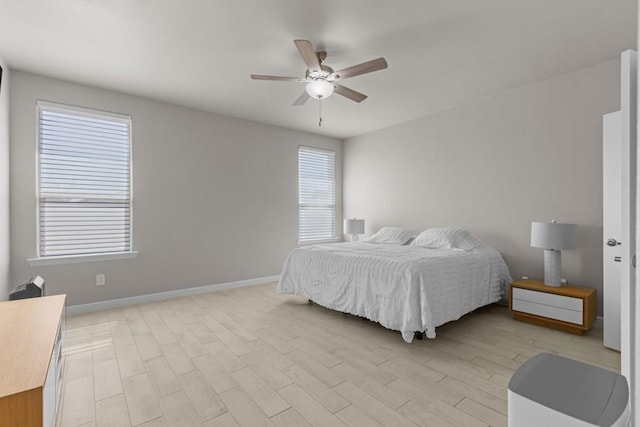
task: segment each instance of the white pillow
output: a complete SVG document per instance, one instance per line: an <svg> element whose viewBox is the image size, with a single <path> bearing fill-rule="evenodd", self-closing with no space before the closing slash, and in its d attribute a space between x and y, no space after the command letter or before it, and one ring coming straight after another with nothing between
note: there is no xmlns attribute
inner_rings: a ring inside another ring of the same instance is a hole
<svg viewBox="0 0 640 427"><path fill-rule="evenodd" d="M416 237L410 245L435 249L456 249L469 251L483 243L466 230L460 228L446 227L426 229Z"/></svg>
<svg viewBox="0 0 640 427"><path fill-rule="evenodd" d="M370 238L362 240L365 242L383 244L393 244L402 245L406 244L409 240L417 235L417 231L413 230L410 230L398 227L383 227Z"/></svg>

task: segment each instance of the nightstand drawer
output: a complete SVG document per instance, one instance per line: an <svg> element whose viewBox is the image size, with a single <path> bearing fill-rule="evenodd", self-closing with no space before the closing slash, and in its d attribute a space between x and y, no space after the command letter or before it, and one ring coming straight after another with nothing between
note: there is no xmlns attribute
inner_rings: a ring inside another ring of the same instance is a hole
<svg viewBox="0 0 640 427"><path fill-rule="evenodd" d="M524 279L515 281L510 284L510 310L513 316L519 320L568 332L581 335L590 328L595 320L596 308L596 291L592 288L570 285L559 287L550 287L540 281Z"/></svg>
<svg viewBox="0 0 640 427"><path fill-rule="evenodd" d="M514 288L512 296L513 300L519 300L531 303L540 304L563 309L582 312L583 308L583 299L541 292L518 288ZM578 323L582 323L581 319Z"/></svg>
<svg viewBox="0 0 640 427"><path fill-rule="evenodd" d="M515 299L512 300L512 310L524 313L532 314L562 321L579 325L583 325L583 312L581 306L579 311L548 305L527 301Z"/></svg>

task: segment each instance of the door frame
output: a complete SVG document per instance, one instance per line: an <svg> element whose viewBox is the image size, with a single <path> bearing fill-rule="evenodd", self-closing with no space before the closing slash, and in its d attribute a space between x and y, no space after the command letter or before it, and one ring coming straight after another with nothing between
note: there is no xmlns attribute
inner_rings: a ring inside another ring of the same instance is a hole
<svg viewBox="0 0 640 427"><path fill-rule="evenodd" d="M638 120L637 109L637 72L638 64L636 51L628 50L621 55L621 101L622 135L622 227L621 296L621 374L626 377L629 384L629 405L631 413L631 425L640 425L640 418L638 413L639 405L637 387L638 382L637 369L640 364L638 347L640 327L636 313L637 309L640 305L637 300L636 283L635 253L639 238L636 225L638 221L637 214L640 210L638 206L637 187L637 179L639 175L637 169L637 124Z"/></svg>

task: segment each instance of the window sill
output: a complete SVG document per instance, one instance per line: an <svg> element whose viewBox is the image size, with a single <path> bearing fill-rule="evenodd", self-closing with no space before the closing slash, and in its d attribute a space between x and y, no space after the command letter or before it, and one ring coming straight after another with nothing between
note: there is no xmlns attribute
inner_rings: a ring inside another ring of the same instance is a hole
<svg viewBox="0 0 640 427"><path fill-rule="evenodd" d="M336 238L331 239L311 240L298 240L297 242L298 246L303 246L319 244L328 243L335 243L343 241L341 238L336 237Z"/></svg>
<svg viewBox="0 0 640 427"><path fill-rule="evenodd" d="M76 263L103 261L126 259L131 259L137 257L139 251L133 251L129 252L124 252L110 253L86 255L56 256L44 257L27 259L28 264L33 267L54 265Z"/></svg>

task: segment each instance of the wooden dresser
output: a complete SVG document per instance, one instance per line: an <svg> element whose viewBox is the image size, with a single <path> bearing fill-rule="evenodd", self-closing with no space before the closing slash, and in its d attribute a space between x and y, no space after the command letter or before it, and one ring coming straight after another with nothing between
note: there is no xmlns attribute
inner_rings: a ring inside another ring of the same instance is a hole
<svg viewBox="0 0 640 427"><path fill-rule="evenodd" d="M40 426L51 426L55 424L61 386L63 362L62 351L64 328L64 316L65 294L45 297L4 302L0 302L0 426L19 426L23 427Z"/></svg>

